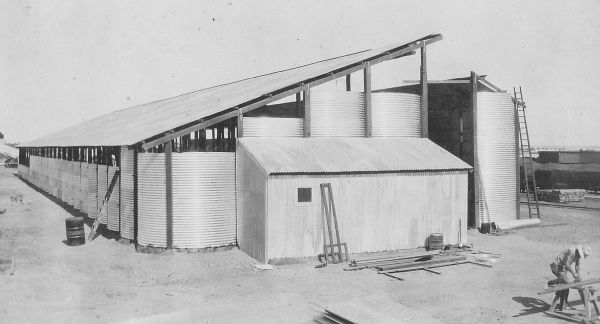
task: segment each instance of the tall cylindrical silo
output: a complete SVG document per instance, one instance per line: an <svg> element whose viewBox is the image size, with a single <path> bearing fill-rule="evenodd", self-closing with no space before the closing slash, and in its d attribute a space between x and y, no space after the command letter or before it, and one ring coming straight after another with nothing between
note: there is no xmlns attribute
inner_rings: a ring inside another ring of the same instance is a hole
<svg viewBox="0 0 600 324"><path fill-rule="evenodd" d="M372 137L421 137L421 124L420 95L404 93L380 92L372 93Z"/></svg>
<svg viewBox="0 0 600 324"><path fill-rule="evenodd" d="M479 202L479 207L477 214L481 223L513 220L517 219L516 210L517 206L516 159L516 145L515 138L516 134L515 113L513 102L509 94L502 92L477 92L477 103L476 120L477 124L475 137L476 147L475 167L478 172L477 184L479 189L476 194Z"/></svg>
<svg viewBox="0 0 600 324"><path fill-rule="evenodd" d="M263 117L243 117L243 137L303 137L303 119L299 118L285 118Z"/></svg>
<svg viewBox="0 0 600 324"><path fill-rule="evenodd" d="M365 137L365 121L364 94L360 92L340 91L312 91L310 95L311 133L311 137Z"/></svg>

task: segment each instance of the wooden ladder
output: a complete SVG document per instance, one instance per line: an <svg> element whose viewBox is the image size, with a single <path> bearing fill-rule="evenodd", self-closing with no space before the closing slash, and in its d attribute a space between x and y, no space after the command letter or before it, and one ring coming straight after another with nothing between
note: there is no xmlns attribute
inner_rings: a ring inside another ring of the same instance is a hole
<svg viewBox="0 0 600 324"><path fill-rule="evenodd" d="M519 85L519 89L513 86L515 109L517 115L518 129L520 141L520 150L525 179L525 187L529 214L529 218L541 218L538 201L537 188L535 178L535 170L533 164L527 123L525 111L526 106L523 100L522 90Z"/></svg>
<svg viewBox="0 0 600 324"><path fill-rule="evenodd" d="M319 260L325 265L329 262L334 263L348 262L348 255L347 244L341 242L336 212L331 185L330 183L320 184L322 213L323 243L323 253L318 256ZM332 225L334 228L336 241L334 242L332 230ZM329 238L329 244L327 244L327 238Z"/></svg>
<svg viewBox="0 0 600 324"><path fill-rule="evenodd" d="M98 212L98 214L94 222L90 233L88 237L88 241L92 241L96 237L96 233L98 229L100 224L100 220L106 213L106 209L113 190L116 185L118 179L120 175L120 170L116 170L114 175L109 186Z"/></svg>

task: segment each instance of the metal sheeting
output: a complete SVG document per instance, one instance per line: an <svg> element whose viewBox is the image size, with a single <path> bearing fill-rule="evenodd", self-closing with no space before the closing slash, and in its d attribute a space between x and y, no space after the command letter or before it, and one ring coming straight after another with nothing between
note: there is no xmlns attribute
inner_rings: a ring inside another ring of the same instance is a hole
<svg viewBox="0 0 600 324"><path fill-rule="evenodd" d="M401 93L390 93L381 92L377 93L372 93L372 137L421 137L420 95Z"/></svg>
<svg viewBox="0 0 600 324"><path fill-rule="evenodd" d="M239 147L248 151L267 173L332 173L355 172L371 172L375 173L405 171L454 170L461 170L472 169L469 165L429 140L425 138L399 138L242 138L238 140Z"/></svg>
<svg viewBox="0 0 600 324"><path fill-rule="evenodd" d="M98 187L97 168L98 168L97 164L88 164L88 186L87 207L87 211L88 217L96 218L97 214L97 199Z"/></svg>
<svg viewBox="0 0 600 324"><path fill-rule="evenodd" d="M80 193L78 205L78 208L80 211L85 213L87 210L88 185L88 163L82 162L80 164Z"/></svg>
<svg viewBox="0 0 600 324"><path fill-rule="evenodd" d="M114 187L108 202L107 211L107 228L112 231L119 231L120 221L120 206L119 202L120 198L120 176ZM108 184L110 184L116 172L120 168L113 166L108 166Z"/></svg>
<svg viewBox="0 0 600 324"><path fill-rule="evenodd" d="M121 178L120 207L120 236L127 239L134 239L134 150L123 146L121 150L120 158Z"/></svg>
<svg viewBox="0 0 600 324"><path fill-rule="evenodd" d="M189 153L173 153L173 248L200 248L220 246L235 244L236 240L235 154L230 152L189 152Z"/></svg>
<svg viewBox="0 0 600 324"><path fill-rule="evenodd" d="M99 209L104 199L107 192L107 180L108 182L107 175L107 170L108 166L104 165L98 165L98 184L97 188L98 198L98 209ZM106 214L106 212L103 217L100 218L100 223L103 224L107 224L108 222L108 218Z"/></svg>
<svg viewBox="0 0 600 324"><path fill-rule="evenodd" d="M303 118L284 118L262 117L243 117L243 137L303 137Z"/></svg>
<svg viewBox="0 0 600 324"><path fill-rule="evenodd" d="M439 35L431 35L403 44L395 44L376 49L356 53L267 74L193 92L179 96L113 112L42 137L22 145L22 147L57 146L114 146L131 145L167 131L190 123L262 97L267 94L321 77L329 77L331 73L380 56L385 53L390 59L406 50L418 48L426 42L432 43L440 39Z"/></svg>
<svg viewBox="0 0 600 324"><path fill-rule="evenodd" d="M166 190L165 167L165 158L164 153L138 153L138 235L137 239L138 243L143 246L166 247Z"/></svg>
<svg viewBox="0 0 600 324"><path fill-rule="evenodd" d="M312 91L310 97L311 129L311 137L365 137L365 121L364 94L359 92L339 91Z"/></svg>
<svg viewBox="0 0 600 324"><path fill-rule="evenodd" d="M479 177L478 181L480 189L478 193L479 205L478 216L481 222L485 223L493 221L510 220L516 219L516 193L517 187L516 182L515 111L511 97L506 93L478 92L477 97L477 131L476 135L477 147L476 166L479 170Z"/></svg>

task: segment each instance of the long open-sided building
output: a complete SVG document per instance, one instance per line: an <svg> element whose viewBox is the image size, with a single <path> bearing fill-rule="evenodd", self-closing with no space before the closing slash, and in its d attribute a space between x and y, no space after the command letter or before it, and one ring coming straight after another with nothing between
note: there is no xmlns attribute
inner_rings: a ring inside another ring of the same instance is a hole
<svg viewBox="0 0 600 324"><path fill-rule="evenodd" d="M107 216L99 221L110 231L141 246L164 248L201 248L236 245L258 260L265 261L276 258L314 256L322 251L320 183L332 183L341 233L351 253L421 247L430 233L443 233L445 243L454 244L466 240L469 165L426 138L429 126L427 93L426 47L441 39L441 35L431 35L409 42L361 52L201 90L176 97L113 112L29 142L20 147L19 174L24 180L93 218L113 178L118 182L109 200ZM373 92L371 88L371 66L412 54L421 53L421 76L419 93ZM347 91L314 91L316 85L346 77ZM350 78L360 74L365 88L355 92L350 87ZM274 102L290 96L297 100L281 104Z"/></svg>

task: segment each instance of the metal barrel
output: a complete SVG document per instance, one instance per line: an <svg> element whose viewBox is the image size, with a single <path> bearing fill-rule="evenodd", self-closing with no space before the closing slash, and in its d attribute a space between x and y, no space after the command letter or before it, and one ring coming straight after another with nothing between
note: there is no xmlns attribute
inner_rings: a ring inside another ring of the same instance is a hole
<svg viewBox="0 0 600 324"><path fill-rule="evenodd" d="M85 244L84 217L71 217L65 219L66 227L67 244L71 246L76 246Z"/></svg>

